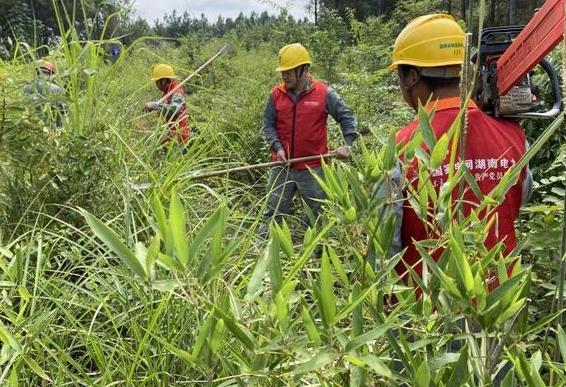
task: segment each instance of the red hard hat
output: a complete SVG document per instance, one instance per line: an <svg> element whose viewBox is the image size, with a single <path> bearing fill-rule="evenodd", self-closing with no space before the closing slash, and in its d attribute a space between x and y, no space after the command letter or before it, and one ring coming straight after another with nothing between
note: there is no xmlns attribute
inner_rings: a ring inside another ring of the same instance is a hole
<svg viewBox="0 0 566 387"><path fill-rule="evenodd" d="M42 61L40 68L47 70L53 74L57 73L56 72L56 68L54 64L48 61Z"/></svg>

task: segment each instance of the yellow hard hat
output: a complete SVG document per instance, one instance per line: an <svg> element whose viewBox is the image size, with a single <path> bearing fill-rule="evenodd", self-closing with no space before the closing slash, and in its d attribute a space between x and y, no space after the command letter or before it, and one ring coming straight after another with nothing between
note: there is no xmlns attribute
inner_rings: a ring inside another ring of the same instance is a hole
<svg viewBox="0 0 566 387"><path fill-rule="evenodd" d="M151 80L154 81L165 78L173 79L177 78L174 70L170 65L164 64L156 64L152 69Z"/></svg>
<svg viewBox="0 0 566 387"><path fill-rule="evenodd" d="M280 49L278 57L278 66L276 69L278 72L290 70L304 64L312 64L312 60L307 50L299 43L295 43L284 46Z"/></svg>
<svg viewBox="0 0 566 387"><path fill-rule="evenodd" d="M464 53L465 33L452 16L445 14L433 14L419 17L414 19L404 28L395 41L392 57L392 63L388 68L392 70L396 69L398 65L404 64L419 67L437 67L458 65L462 65L464 60Z"/></svg>

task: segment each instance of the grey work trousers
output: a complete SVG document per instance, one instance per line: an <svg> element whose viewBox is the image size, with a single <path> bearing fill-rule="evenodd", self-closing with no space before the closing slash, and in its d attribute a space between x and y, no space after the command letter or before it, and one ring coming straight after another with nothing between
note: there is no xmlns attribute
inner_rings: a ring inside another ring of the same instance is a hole
<svg viewBox="0 0 566 387"><path fill-rule="evenodd" d="M310 169L295 169L287 167L275 167L271 170L268 185L269 198L263 216L263 223L260 228L259 234L266 237L269 223L273 218L279 223L284 215L291 214L293 207L293 198L297 192L302 200L303 199L312 212L315 218L320 214L321 208L321 204L319 200L325 197L324 192L316 180L314 174L322 177L322 168L318 167Z"/></svg>

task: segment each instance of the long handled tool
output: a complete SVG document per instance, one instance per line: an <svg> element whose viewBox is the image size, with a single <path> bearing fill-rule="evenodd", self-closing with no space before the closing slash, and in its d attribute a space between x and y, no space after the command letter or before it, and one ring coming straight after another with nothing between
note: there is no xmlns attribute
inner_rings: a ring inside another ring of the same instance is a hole
<svg viewBox="0 0 566 387"><path fill-rule="evenodd" d="M337 156L337 152L333 151L326 154L300 157L287 160L287 162L283 161L275 161L243 166L231 168L199 174L192 175L188 174L181 177L190 180L199 180L218 176L227 175L231 173L249 171L265 168L279 166L288 166L293 164L317 160L324 159L330 159ZM144 190L150 187L152 183L146 182L147 183L132 184L131 187L139 190Z"/></svg>
<svg viewBox="0 0 566 387"><path fill-rule="evenodd" d="M237 167L194 175L190 175L187 177L191 180L197 180L204 179L212 177L224 175L236 172L242 172L277 166L282 166L289 165L311 161L323 159L329 159L337 156L336 152L335 151L322 155L318 155L301 157L287 160L287 162L283 161L278 161L268 162L251 165Z"/></svg>
<svg viewBox="0 0 566 387"><path fill-rule="evenodd" d="M227 50L228 46L229 45L224 45L218 52L209 59L202 65L185 79L181 82L177 86L182 86L196 75ZM164 95L157 103L161 103L165 101L175 90L171 90L171 91Z"/></svg>

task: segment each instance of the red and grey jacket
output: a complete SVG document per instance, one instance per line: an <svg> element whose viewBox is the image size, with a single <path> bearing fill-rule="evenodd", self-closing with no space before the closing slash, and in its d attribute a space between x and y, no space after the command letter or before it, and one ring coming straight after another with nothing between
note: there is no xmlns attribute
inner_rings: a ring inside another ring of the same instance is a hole
<svg viewBox="0 0 566 387"><path fill-rule="evenodd" d="M190 137L190 131L188 123L188 113L185 100L184 90L183 86L179 86L176 80L172 79L168 85L167 89L163 91L163 96L169 95L168 96L165 101L160 103L154 102L153 108L161 113L167 121L167 125L169 130L165 138L166 142L176 137L178 141L182 143L187 141Z"/></svg>
<svg viewBox="0 0 566 387"><path fill-rule="evenodd" d="M298 96L286 89L283 83L273 88L268 100L264 117L263 129L267 140L272 149L272 159L276 161L276 151L284 149L288 158L293 158L324 154L328 152L328 139L327 118L329 114L340 124L346 143L351 145L357 136L356 123L354 115L334 90L325 84L314 79L310 78L305 91ZM310 162L293 164L292 168L299 169L313 168L320 166L320 160L310 161Z"/></svg>
<svg viewBox="0 0 566 387"><path fill-rule="evenodd" d="M514 121L493 118L480 110L471 100L468 107L468 117L465 160L457 160L456 169L462 162L466 165L478 184L482 194L487 194L499 183L505 172L519 160L526 151L526 137L523 129ZM510 253L517 245L514 222L518 216L523 194L523 177L527 171L523 170L520 179L507 193L503 202L487 216L495 216L495 220L489 231L484 243L488 250L501 240L505 244L505 254ZM427 227L414 211L407 200L404 205L401 232L402 245L407 248L402 260L395 269L407 281L407 270L405 265L412 266L418 274L422 276L422 265L413 241L438 238L431 227ZM429 103L425 108L430 111L435 110L432 126L437 139L449 130L459 111L460 99L456 97L443 99ZM449 151L442 165L431 172L430 179L437 192L448 177L448 168L450 157ZM397 133L396 140L398 144L407 144L418 127L418 122L414 121ZM479 199L469 187L464 193L464 215L468 215L479 204ZM416 170L417 162L413 159L407 172L407 179L416 187L417 182ZM438 259L441 251L434 251L433 258ZM453 193L453 200L457 200L457 189ZM507 270L512 271L512 265ZM491 278L491 283L496 282Z"/></svg>

